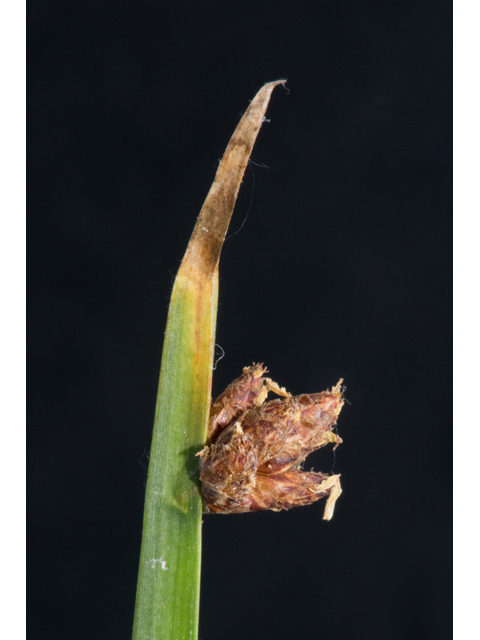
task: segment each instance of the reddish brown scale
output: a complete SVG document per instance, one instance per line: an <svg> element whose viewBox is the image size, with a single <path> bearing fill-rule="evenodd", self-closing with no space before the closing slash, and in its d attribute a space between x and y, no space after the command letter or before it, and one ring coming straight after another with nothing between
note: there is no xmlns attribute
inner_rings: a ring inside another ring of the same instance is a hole
<svg viewBox="0 0 480 640"><path fill-rule="evenodd" d="M233 429L230 433L228 441L223 444L214 444L209 447L208 454L203 456L201 460L201 477L208 480L203 485L203 489L214 488L218 496L218 504L224 504L223 498L242 502L248 497L255 482L255 478L258 465L257 455L250 439L239 430Z"/></svg>
<svg viewBox="0 0 480 640"><path fill-rule="evenodd" d="M293 507L311 504L312 502L328 495L329 490L313 493L329 477L321 473L305 472L293 470L287 473L271 476L258 474L255 486L250 494L248 502L243 504L236 512L255 511L268 509L274 511L287 510Z"/></svg>
<svg viewBox="0 0 480 640"><path fill-rule="evenodd" d="M226 390L213 402L210 414L208 434L211 442L215 440L223 429L248 409L254 407L261 394L264 384L263 374L268 371L259 364L253 364L253 367L245 367L241 376L228 386Z"/></svg>
<svg viewBox="0 0 480 640"><path fill-rule="evenodd" d="M223 394L213 403L210 421L212 444L201 452L200 472L205 512L232 513L270 509L276 511L309 504L328 495L324 518L330 519L333 514L334 504L341 492L339 475L330 476L320 473L304 472L299 468L308 454L330 442L340 445L341 439L332 431L344 402L340 383L330 391L293 397L263 375L266 371L260 364L244 369L243 375L231 384ZM264 402L269 389L285 397L280 400Z"/></svg>

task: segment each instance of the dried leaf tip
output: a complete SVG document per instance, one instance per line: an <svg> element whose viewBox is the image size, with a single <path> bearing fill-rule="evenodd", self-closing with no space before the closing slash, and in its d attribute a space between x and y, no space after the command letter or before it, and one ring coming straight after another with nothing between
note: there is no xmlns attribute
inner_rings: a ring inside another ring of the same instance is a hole
<svg viewBox="0 0 480 640"><path fill-rule="evenodd" d="M286 80L280 80L266 83L256 95L245 112L229 142L217 170L214 181L206 198L198 218L186 253L183 262L193 268L212 275L217 267L222 247L246 167L259 131L263 122L267 107L273 90L276 86L285 84Z"/></svg>

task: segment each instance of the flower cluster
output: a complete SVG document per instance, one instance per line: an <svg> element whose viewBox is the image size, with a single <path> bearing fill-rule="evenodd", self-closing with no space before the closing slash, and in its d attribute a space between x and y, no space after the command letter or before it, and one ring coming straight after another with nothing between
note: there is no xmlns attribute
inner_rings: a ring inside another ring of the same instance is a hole
<svg viewBox="0 0 480 640"><path fill-rule="evenodd" d="M238 513L263 510L279 511L313 503L323 497L328 496L323 519L330 520L333 514L335 502L341 493L340 476L302 471L302 464L309 454L329 443L340 444L343 440L332 430L343 405L342 380L330 391L293 396L266 376L267 370L260 364L244 369L242 375L230 385L213 403L209 423L209 444L200 453L200 474L205 513ZM282 397L266 403L269 390Z"/></svg>

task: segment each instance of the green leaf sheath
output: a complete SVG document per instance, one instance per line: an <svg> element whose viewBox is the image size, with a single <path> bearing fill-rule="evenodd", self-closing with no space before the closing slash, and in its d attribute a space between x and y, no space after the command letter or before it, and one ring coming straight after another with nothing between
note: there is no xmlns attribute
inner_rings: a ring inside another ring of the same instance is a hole
<svg viewBox="0 0 480 640"><path fill-rule="evenodd" d="M143 532L134 621L133 640L197 640L200 588L202 504L198 476L199 460L195 456L205 444L211 399L211 386L218 290L218 264L221 250L247 163L265 113L273 88L284 81L268 83L259 91L242 118L228 145L197 221L175 282L170 303L164 343L146 492Z"/></svg>

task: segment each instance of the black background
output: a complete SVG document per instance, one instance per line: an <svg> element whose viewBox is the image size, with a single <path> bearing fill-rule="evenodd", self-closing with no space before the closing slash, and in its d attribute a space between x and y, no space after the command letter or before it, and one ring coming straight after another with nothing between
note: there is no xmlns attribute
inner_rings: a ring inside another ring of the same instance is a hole
<svg viewBox="0 0 480 640"><path fill-rule="evenodd" d="M286 77L288 90L276 88L247 172L230 230L243 229L227 241L222 254L217 341L226 352L214 375L214 393L218 393L252 361L266 363L273 378L294 393L321 391L344 377L349 401L340 415L339 431L344 440L334 461L331 447L311 457L316 469L341 473L344 491L331 523L322 522L323 503L287 512L205 517L200 639L239 638L441 639L450 637L450 312L450 55L450 3L424 0L397 2L224 2L99 0L78 2L30 1L29 41L30 497L30 638L130 639L142 523L144 491L163 335L172 281L223 151L243 111L264 82Z"/></svg>

